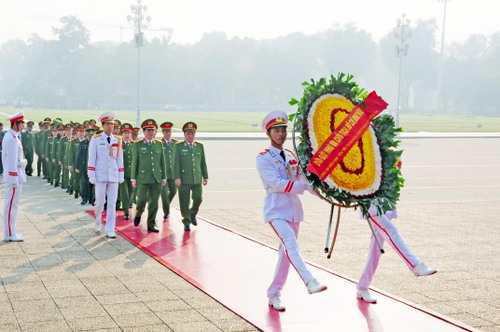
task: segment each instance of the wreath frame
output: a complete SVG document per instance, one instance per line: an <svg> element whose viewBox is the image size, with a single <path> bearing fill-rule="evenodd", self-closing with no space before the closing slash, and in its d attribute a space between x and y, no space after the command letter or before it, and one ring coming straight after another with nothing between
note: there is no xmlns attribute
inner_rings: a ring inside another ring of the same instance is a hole
<svg viewBox="0 0 500 332"><path fill-rule="evenodd" d="M402 154L402 150L397 150L400 142L396 137L403 130L395 127L393 116L386 114L382 114L373 119L371 124L376 136L382 160L382 170L380 187L376 192L370 195L359 197L354 197L349 190L338 188L331 188L319 179L317 175L308 171L307 167L310 161L312 148L309 136L307 119L311 107L315 100L326 93L334 93L342 95L356 105L364 105L364 101L368 94L366 90L359 87L357 83L353 81L353 75L339 72L336 76L332 75L328 78L320 78L317 82L313 79L302 83L304 90L303 97L299 101L293 98L288 102L292 106L297 105L297 111L290 115L290 120L293 124L294 146L301 169L308 180L319 193L330 203L347 207L359 207L364 216L368 216L370 205L376 206L380 215L387 211L394 210L400 195L400 190L404 185L404 179L396 164ZM299 144L295 144L295 132L300 133Z"/></svg>

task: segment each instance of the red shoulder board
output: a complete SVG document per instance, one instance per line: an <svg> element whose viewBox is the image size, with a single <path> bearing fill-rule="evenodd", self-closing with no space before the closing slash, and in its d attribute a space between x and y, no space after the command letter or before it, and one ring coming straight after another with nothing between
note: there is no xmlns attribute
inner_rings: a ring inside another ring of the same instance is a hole
<svg viewBox="0 0 500 332"><path fill-rule="evenodd" d="M266 154L269 150L270 149L266 149L262 151L258 154L262 155Z"/></svg>

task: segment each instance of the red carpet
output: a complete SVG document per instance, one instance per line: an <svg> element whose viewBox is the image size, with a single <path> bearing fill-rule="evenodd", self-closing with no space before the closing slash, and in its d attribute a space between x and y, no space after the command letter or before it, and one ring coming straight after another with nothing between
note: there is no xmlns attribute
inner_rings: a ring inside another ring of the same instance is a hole
<svg viewBox="0 0 500 332"><path fill-rule="evenodd" d="M162 225L158 222L161 233L147 233L145 224L146 214L143 215L141 225L134 227L132 220L127 221L123 219L123 213L117 211L117 233L138 247L231 310L260 329L266 331L446 331L470 331L470 328L449 318L384 294L376 292L378 303L370 305L355 298L355 284L352 280L310 264L311 272L329 287L327 291L313 295L308 294L306 288L293 268L281 297L287 308L286 312L280 313L267 306L266 289L273 275L277 257L276 250L242 235L200 218L198 226L191 226L192 232L184 232L179 211L174 210L169 222ZM156 220L162 220L161 210ZM94 211L86 211L92 215Z"/></svg>

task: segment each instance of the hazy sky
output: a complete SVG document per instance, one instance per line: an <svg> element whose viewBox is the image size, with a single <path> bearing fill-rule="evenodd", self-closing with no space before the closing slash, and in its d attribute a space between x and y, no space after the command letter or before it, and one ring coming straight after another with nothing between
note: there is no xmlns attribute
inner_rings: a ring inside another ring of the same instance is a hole
<svg viewBox="0 0 500 332"><path fill-rule="evenodd" d="M195 43L205 33L214 31L223 31L232 36L250 37L258 39L271 38L298 31L310 34L325 30L335 24L353 23L358 27L367 31L377 40L382 37L395 26L398 18L404 13L415 23L417 19L436 18L439 28L442 26L444 3L434 0L254 0L247 1L232 0L143 0L152 19L150 29L173 28L173 41L180 43ZM44 38L52 38L52 27L58 26L60 16L76 15L91 32L91 41L107 40L124 41L131 39L132 32L126 18L130 13L130 5L135 4L137 0L3 0L0 15L0 44L10 39L18 38L26 40L33 32ZM448 0L446 22L446 43L464 40L473 33L491 34L500 30L500 22L497 17L500 12L500 0ZM166 33L161 31L146 31L146 37L159 36Z"/></svg>

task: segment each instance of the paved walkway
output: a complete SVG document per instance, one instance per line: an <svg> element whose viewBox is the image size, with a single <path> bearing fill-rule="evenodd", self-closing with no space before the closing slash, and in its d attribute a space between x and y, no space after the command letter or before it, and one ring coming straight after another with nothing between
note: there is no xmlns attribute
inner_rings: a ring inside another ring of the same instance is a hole
<svg viewBox="0 0 500 332"><path fill-rule="evenodd" d="M91 206L82 207L79 202L59 188L53 188L39 178L30 178L23 191L22 206L18 221L18 231L26 238L24 243L0 243L0 311L0 331L204 331L256 331L255 327L240 318L119 236L113 240L96 235L93 230L93 219L83 211Z"/></svg>

